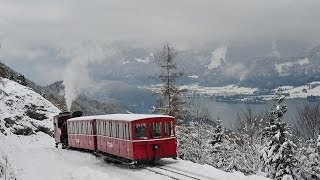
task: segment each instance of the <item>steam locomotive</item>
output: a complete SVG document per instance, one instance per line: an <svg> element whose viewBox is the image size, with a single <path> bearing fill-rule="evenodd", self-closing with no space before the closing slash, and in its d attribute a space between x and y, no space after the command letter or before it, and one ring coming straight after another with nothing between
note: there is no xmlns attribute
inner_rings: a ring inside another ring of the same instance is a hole
<svg viewBox="0 0 320 180"><path fill-rule="evenodd" d="M63 148L69 148L90 151L100 154L110 160L124 163L137 164L153 162L166 157L177 157L176 148L175 121L174 117L165 115L131 114L113 114L93 116L82 116L82 112L65 112L53 117L55 144L57 148L60 143Z"/></svg>

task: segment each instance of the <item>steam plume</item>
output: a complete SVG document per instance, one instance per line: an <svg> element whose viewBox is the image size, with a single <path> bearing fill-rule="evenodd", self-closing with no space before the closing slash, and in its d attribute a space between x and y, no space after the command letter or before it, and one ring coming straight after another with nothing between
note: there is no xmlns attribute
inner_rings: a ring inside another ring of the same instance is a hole
<svg viewBox="0 0 320 180"><path fill-rule="evenodd" d="M111 48L107 48L102 45L100 45L89 43L82 44L69 48L65 48L60 52L60 56L65 58L70 59L70 62L65 69L65 75L64 73L63 83L65 87L65 97L68 110L70 110L73 101L80 95L82 91L89 87L92 82L89 75L88 65L91 63L101 63L108 60L107 56L108 57L113 55L117 52Z"/></svg>

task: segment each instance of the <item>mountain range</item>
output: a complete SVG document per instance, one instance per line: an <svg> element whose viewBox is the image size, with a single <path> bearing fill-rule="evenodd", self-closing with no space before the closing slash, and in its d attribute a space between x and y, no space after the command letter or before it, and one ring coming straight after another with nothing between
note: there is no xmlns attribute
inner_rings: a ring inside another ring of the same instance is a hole
<svg viewBox="0 0 320 180"><path fill-rule="evenodd" d="M185 85L196 84L203 87L224 86L233 84L238 86L272 90L280 86L300 86L310 82L320 81L320 47L311 43L307 43L287 41L277 41L272 43L272 47L266 43L251 43L253 44L239 43L211 44L199 49L177 49L177 54L175 58L178 70L182 71L185 75L176 82L180 85ZM79 108L83 110L90 109L89 106L98 108L95 110L91 110L86 114L99 114L109 112L128 112L147 113L149 109L153 104L154 98L147 87L161 82L154 78L162 72L156 61L161 51L159 48L146 48L131 46L124 43L115 43L111 45L100 47L99 52L106 52L107 58L97 61L89 61L85 67L89 74L90 82L83 91L80 91L78 100L74 104ZM44 96L63 110L67 110L64 97L65 89L63 81L58 81L46 86L41 86L27 79L26 79L28 86ZM50 51L50 55L61 59L55 63L56 68L67 66L68 58L60 55L59 50ZM6 71L8 77L17 78L19 74L14 71L3 64L0 64L0 71L2 66Z"/></svg>

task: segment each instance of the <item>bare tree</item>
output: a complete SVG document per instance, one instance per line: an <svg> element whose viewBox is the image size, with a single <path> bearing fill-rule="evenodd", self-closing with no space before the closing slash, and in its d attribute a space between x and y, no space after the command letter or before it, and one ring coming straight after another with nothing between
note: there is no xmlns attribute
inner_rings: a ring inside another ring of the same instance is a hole
<svg viewBox="0 0 320 180"><path fill-rule="evenodd" d="M308 104L304 104L303 106L299 107L298 108L298 113L297 117L295 121L295 124L293 129L295 134L299 136L305 140L309 140L314 139L312 140L317 140L318 136L320 133L320 103L314 105Z"/></svg>
<svg viewBox="0 0 320 180"><path fill-rule="evenodd" d="M210 134L213 130L213 126L214 122L211 118L209 111L201 102L197 101L193 101L190 106L190 114L191 120L190 124L184 124L178 127L178 150L180 157L198 163L202 164L208 162L208 150L210 139Z"/></svg>
<svg viewBox="0 0 320 180"><path fill-rule="evenodd" d="M264 120L267 119L267 115L262 113L258 113L254 112L250 106L247 106L247 108L243 110L243 109L238 113L237 114L237 118L235 123L233 126L235 132L245 135L247 135L250 144L256 143L254 141L261 139L263 129L267 126L267 122Z"/></svg>
<svg viewBox="0 0 320 180"><path fill-rule="evenodd" d="M186 113L184 106L187 103L183 100L182 96L186 91L186 90L178 88L176 83L177 79L183 75L183 73L177 70L176 64L174 60L177 54L177 52L168 44L166 44L157 60L158 65L161 67L162 71L158 78L162 83L160 90L157 94L158 95L156 104L154 110L153 108L153 113L158 113L165 114L173 116L177 119L177 122L181 124L183 120Z"/></svg>

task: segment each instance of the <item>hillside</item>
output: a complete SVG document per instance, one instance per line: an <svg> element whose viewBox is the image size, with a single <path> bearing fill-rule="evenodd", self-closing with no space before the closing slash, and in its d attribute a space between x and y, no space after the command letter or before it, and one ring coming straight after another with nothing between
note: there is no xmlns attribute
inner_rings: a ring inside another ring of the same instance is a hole
<svg viewBox="0 0 320 180"><path fill-rule="evenodd" d="M60 110L47 100L39 94L35 92L30 88L21 85L15 82L5 78L1 78L0 81L0 133L7 135L11 134L24 135L29 135L34 134L39 131L49 134L51 134L52 121L52 117L60 112Z"/></svg>

